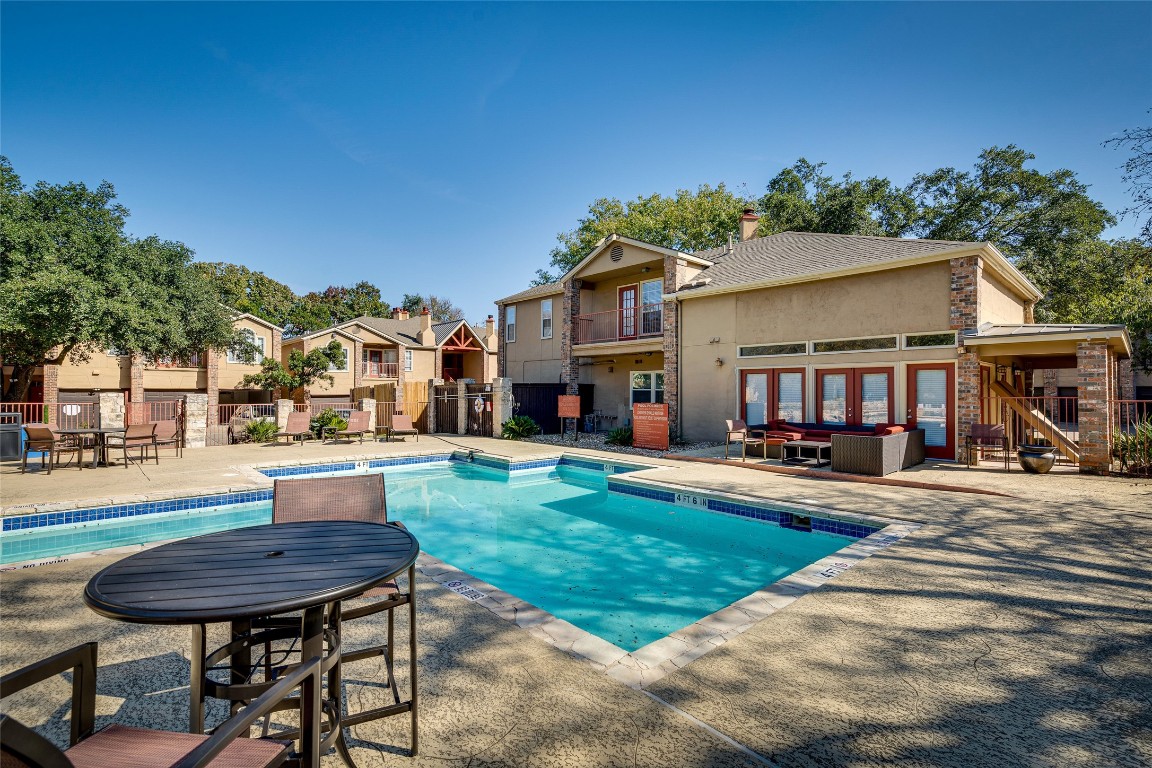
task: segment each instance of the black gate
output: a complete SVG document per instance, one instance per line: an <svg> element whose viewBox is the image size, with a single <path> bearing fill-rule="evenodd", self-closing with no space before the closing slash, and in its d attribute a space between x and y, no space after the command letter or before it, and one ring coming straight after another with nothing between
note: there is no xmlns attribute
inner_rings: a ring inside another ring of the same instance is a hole
<svg viewBox="0 0 1152 768"><path fill-rule="evenodd" d="M561 434L561 422L558 415L558 396L567 394L567 385L558 384L513 384L512 390L515 403L514 411L516 415L529 416L540 426L543 434ZM582 415L593 412L593 384L580 384L579 389ZM582 422L578 428L583 431Z"/></svg>
<svg viewBox="0 0 1152 768"><path fill-rule="evenodd" d="M490 437L494 434L492 430L493 425L492 394L490 385L480 384L468 384L467 389L467 409L468 419L466 434Z"/></svg>
<svg viewBox="0 0 1152 768"><path fill-rule="evenodd" d="M455 383L448 385L438 385L434 387L432 407L436 408L436 431L440 433L456 434L458 430L458 414L459 402L457 385Z"/></svg>

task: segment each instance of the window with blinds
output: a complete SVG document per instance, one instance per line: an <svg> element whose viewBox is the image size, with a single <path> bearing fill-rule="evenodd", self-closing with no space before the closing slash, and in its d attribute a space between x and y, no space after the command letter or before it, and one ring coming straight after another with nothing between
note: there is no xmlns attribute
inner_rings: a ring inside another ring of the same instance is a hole
<svg viewBox="0 0 1152 768"><path fill-rule="evenodd" d="M783 372L778 374L777 411L776 418L794 422L803 422L803 374L798 372Z"/></svg>
<svg viewBox="0 0 1152 768"><path fill-rule="evenodd" d="M865 373L860 375L861 423L865 425L873 425L887 422L889 411L889 377L887 373Z"/></svg>
<svg viewBox="0 0 1152 768"><path fill-rule="evenodd" d="M925 430L925 446L947 446L947 372L943 370L916 370L915 375L915 400L916 426Z"/></svg>
<svg viewBox="0 0 1152 768"><path fill-rule="evenodd" d="M821 410L824 423L833 424L847 424L847 376L843 374L827 374L822 377Z"/></svg>

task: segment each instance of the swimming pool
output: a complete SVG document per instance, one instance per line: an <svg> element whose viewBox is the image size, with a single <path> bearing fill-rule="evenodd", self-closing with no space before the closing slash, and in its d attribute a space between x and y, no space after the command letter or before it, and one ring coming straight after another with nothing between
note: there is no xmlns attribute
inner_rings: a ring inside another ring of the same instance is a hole
<svg viewBox="0 0 1152 768"><path fill-rule="evenodd" d="M878 530L861 525L843 526L851 535L785 527L802 519L791 512L739 505L691 496L684 500L654 484L624 483L588 462L559 463L510 473L475 463L440 461L409 467L328 467L327 472L384 471L391 519L403 520L431 555L629 652L666 636ZM142 542L177 538L271 521L270 501L261 499L246 503L126 517L96 525L53 525L38 529L5 532L0 541L5 563ZM309 467L288 474L312 474Z"/></svg>

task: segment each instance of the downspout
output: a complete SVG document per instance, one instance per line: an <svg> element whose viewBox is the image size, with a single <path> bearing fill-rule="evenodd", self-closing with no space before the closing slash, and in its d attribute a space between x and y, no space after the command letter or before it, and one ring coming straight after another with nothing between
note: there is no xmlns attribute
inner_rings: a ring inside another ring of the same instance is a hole
<svg viewBox="0 0 1152 768"><path fill-rule="evenodd" d="M677 357L677 385L676 389L678 402L676 411L677 415L676 432L678 440L683 440L684 436L682 428L684 399L683 390L685 380L681 373L684 361L683 356L682 327L683 317L682 300L677 297L677 321L676 325Z"/></svg>

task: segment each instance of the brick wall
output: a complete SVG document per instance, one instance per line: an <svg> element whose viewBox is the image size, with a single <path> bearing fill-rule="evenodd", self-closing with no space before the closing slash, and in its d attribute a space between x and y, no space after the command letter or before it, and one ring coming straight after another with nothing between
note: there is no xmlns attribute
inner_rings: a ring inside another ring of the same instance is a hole
<svg viewBox="0 0 1152 768"><path fill-rule="evenodd" d="M1106 342L1079 342L1077 346L1077 379L1080 461L1080 472L1091 474L1108 474L1111 463L1111 421L1109 411L1109 396L1112 390L1112 375L1111 354Z"/></svg>
<svg viewBox="0 0 1152 768"><path fill-rule="evenodd" d="M1117 390L1119 399L1124 400L1130 400L1135 398L1135 372L1134 372L1131 359L1124 359L1117 362Z"/></svg>
<svg viewBox="0 0 1152 768"><path fill-rule="evenodd" d="M980 422L980 365L975 351L966 349L963 344L962 331L978 327L979 307L979 294L978 289L983 261L977 256L966 256L951 259L950 300L950 329L958 331L958 354L956 366L957 406L957 460L967 460L963 453L963 442L965 437L970 434L971 426Z"/></svg>
<svg viewBox="0 0 1152 768"><path fill-rule="evenodd" d="M59 398L59 366L54 364L44 364L43 369L43 403L57 403ZM57 408L44 408L44 415L45 422L50 424L55 423Z"/></svg>
<svg viewBox="0 0 1152 768"><path fill-rule="evenodd" d="M958 351L956 366L957 410L957 460L966 461L964 454L964 438L970 434L972 425L981 423L980 394L980 381L981 369L976 353L961 347Z"/></svg>
<svg viewBox="0 0 1152 768"><path fill-rule="evenodd" d="M353 388L357 388L362 386L363 376L363 342L357 339L354 343L354 348L352 354L353 359L350 363L352 367L353 375Z"/></svg>
<svg viewBox="0 0 1152 768"><path fill-rule="evenodd" d="M979 307L979 295L978 288L983 267L981 259L976 255L950 259L951 272L950 295L950 329L959 331L978 327Z"/></svg>
<svg viewBox="0 0 1152 768"><path fill-rule="evenodd" d="M664 401L668 406L669 425L674 437L680 436L679 411L679 364L678 323L679 301L665 301L663 305L663 340L662 345L664 372ZM675 292L686 280L687 268L676 256L664 256L664 280L663 289L665 293Z"/></svg>
<svg viewBox="0 0 1152 768"><path fill-rule="evenodd" d="M578 361L573 355L574 341L574 335L577 325L577 317L580 313L580 293L582 286L582 280L573 279L565 282L564 287L563 310L563 320L561 344L561 382L567 385L567 394L579 394L579 368Z"/></svg>
<svg viewBox="0 0 1152 768"><path fill-rule="evenodd" d="M134 354L130 356L130 389L129 398L131 402L144 402L145 398L144 381L144 361L142 355Z"/></svg>
<svg viewBox="0 0 1152 768"><path fill-rule="evenodd" d="M283 362L282 354L283 334L281 330L277 328L273 328L272 333L272 346L271 355L272 359ZM278 399L282 397L282 393L278 387L272 394L273 399Z"/></svg>
<svg viewBox="0 0 1152 768"><path fill-rule="evenodd" d="M207 425L215 425L218 421L220 358L227 353L209 349L207 353L207 362L206 379L207 383L206 420Z"/></svg>

